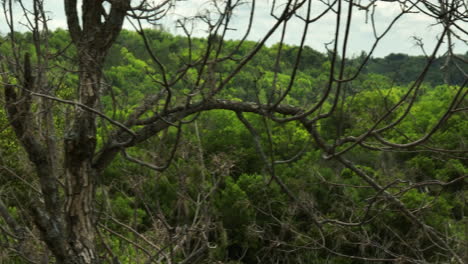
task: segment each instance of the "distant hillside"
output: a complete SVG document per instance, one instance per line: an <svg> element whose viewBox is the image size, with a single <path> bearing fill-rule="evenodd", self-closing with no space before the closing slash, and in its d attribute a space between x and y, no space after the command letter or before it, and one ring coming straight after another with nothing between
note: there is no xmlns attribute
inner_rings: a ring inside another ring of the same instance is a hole
<svg viewBox="0 0 468 264"><path fill-rule="evenodd" d="M371 58L363 69L364 73L375 73L388 77L396 84L400 85L407 84L416 80L424 68L427 61L426 56L412 56L404 54L394 54L392 53L383 58ZM154 49L165 63L170 63L177 59L175 54L180 54L186 52L187 46L187 38L180 36L175 36L166 32L153 30L148 32L148 35L152 41ZM453 61L447 62L446 57L438 57L430 68L424 81L434 86L442 84L461 85L466 77L459 70ZM129 31L123 31L120 36L116 44L113 48L113 52L118 54L122 47L126 47L138 59L146 60L150 59L145 51L144 45L137 33ZM302 50L302 58L299 66L299 70L305 73L316 73L320 71L322 66L327 60L327 54L322 53L307 46ZM262 50L251 63L252 66L259 66L263 69L272 71L275 64L275 56L278 48L278 44L268 47L264 47ZM283 45L282 60L280 66L280 71L293 68L296 55L298 50L298 46ZM351 59L349 64L358 67L365 57L364 51L361 56ZM120 57L110 55L109 65L115 66L121 63ZM206 40L198 39L193 39L194 47L203 46ZM466 73L468 73L468 64L458 60L458 65ZM234 46L240 41L226 41L224 45L229 46ZM463 59L468 60L468 52L464 55L458 55ZM256 44L255 42L249 42L252 46ZM449 66L444 67L445 63Z"/></svg>
<svg viewBox="0 0 468 264"><path fill-rule="evenodd" d="M365 69L368 73L375 73L384 75L389 77L398 84L404 84L416 80L427 63L427 58L423 56L411 56L404 54L393 54L393 53L383 58L372 58ZM439 57L429 69L425 81L430 83L432 85L446 84L461 85L466 77L457 68L454 61L447 61L447 57ZM458 60L458 66L462 68L464 72L468 74L468 64ZM464 55L458 55L466 60L468 59L468 52Z"/></svg>

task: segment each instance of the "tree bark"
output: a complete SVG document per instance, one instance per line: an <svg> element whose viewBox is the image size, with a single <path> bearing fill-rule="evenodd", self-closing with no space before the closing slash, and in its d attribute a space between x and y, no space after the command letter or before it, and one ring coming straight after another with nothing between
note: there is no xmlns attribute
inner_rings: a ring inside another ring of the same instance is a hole
<svg viewBox="0 0 468 264"><path fill-rule="evenodd" d="M96 118L95 114L81 109L77 109L75 115L73 124L65 139L65 165L66 189L66 203L65 210L69 247L68 254L75 257L74 263L84 263L88 264L99 263L95 245L95 220L93 216L93 202L95 194L95 185L97 174L96 170L92 166L92 162L96 146ZM96 109L99 97L101 73L105 53L84 48L80 50L79 79L79 102L91 108Z"/></svg>
<svg viewBox="0 0 468 264"><path fill-rule="evenodd" d="M66 133L64 167L66 183L65 220L67 228L67 238L68 246L66 264L95 264L100 262L97 254L95 241L96 233L96 226L93 211L93 204L96 186L95 186L98 170L94 168L92 163L96 146L96 114L80 108L76 110L70 130ZM97 109L100 93L100 84L103 64L108 51L121 31L123 21L130 6L130 0L112 1L110 11L106 19L102 22L103 10L102 1L84 0L82 4L82 25L78 20L76 0L65 0L65 9L70 35L78 51L79 71L79 84L78 89L79 103L93 109Z"/></svg>

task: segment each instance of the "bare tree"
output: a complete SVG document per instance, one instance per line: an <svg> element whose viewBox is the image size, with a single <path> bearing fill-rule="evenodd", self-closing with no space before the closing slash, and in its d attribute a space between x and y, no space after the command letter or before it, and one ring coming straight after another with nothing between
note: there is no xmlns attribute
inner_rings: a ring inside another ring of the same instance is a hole
<svg viewBox="0 0 468 264"><path fill-rule="evenodd" d="M322 150L324 159L336 161L356 174L375 191L367 206L369 215L374 202L383 203L409 221L452 261L464 264L463 257L448 237L435 230L401 201L397 192L389 190L393 183L385 186L351 161L347 154L356 147L374 151L402 151L412 148L441 152L445 151L430 146L429 139L455 114L466 111L466 80L455 94L445 113L423 136L401 143L388 141L384 136L409 117L427 72L440 52L443 43L448 42L447 59L457 64L465 63L452 51L454 38L466 42L466 3L460 0L432 1L388 1L400 6L400 12L382 32L377 31L373 10L379 1L323 1L299 0L271 1L271 17L275 22L255 45L239 56L254 26L258 1L227 0L206 2L207 11L191 18L177 20L179 28L185 33L190 53L179 70L172 72L159 59L157 47L152 47L144 25L157 22L170 12L185 4L182 0L138 1L123 0L105 1L83 0L80 14L76 0L64 0L70 43L76 50L76 67L62 74L77 74L74 101L59 96L61 78L53 73L53 57L61 54L50 54L48 42L48 18L41 0L34 0L30 7L21 1L3 0L3 11L10 30L8 38L12 54L0 54L4 103L10 125L32 164L40 188L31 197L29 209L42 240L55 258L56 263L102 263L97 241L103 241L101 232L106 231L132 243L147 255L147 262L175 263L174 251L184 252L184 263L195 262L210 245L206 237L213 228L205 204L217 187L202 191L195 202L198 213L191 223L192 228L172 227L161 217L153 220L165 233L168 246L156 244L129 225L113 219L115 223L135 234L141 243L122 236L98 221L104 214L95 208L96 190L101 174L119 154L130 161L156 171L163 171L169 167L179 144L181 130L196 119L201 112L217 109L233 110L252 135L256 147L272 179L299 209L304 211L320 235L310 239L305 249L322 248L335 255L364 260L424 263L424 258L416 249L411 256L402 256L388 251L387 256L371 258L348 255L336 251L324 241L323 226L334 225L344 229L366 225L374 218L370 215L357 222L327 218L315 209L313 204L303 202L275 172L276 165L296 161L301 153L288 160L276 160L272 152L264 150L258 133L243 114L248 112L264 117L266 126L270 122L280 123L298 122L308 131L315 147ZM399 19L413 12L419 12L433 18L442 30L437 44L427 57L427 63L416 80L398 100L394 102L359 135L343 135L341 130L332 141L318 127L323 120L330 119L352 99L345 95L373 54L374 50ZM126 18L141 36L159 79L154 79L154 91L123 121L108 117L99 104L105 90L104 61L120 33ZM330 66L327 81L317 97L300 106L286 104L287 96L294 91L306 41L311 25L330 14L336 18L334 38L329 51ZM226 100L226 86L250 63L275 32L281 35L275 60L274 81L269 89L270 96L250 102ZM355 72L348 73L348 52L350 29L355 12L366 12L373 26L375 38L371 49ZM177 141L160 164L154 164L130 155L126 150L163 133L170 128L177 129ZM295 55L294 67L288 71L289 81L284 87L278 81L285 35L293 18L303 23L302 37ZM224 44L236 12L243 5L250 8L248 25L242 38L234 48L227 48ZM32 33L34 55L22 50L15 38L17 23L13 14L14 4L20 5L26 19L26 26ZM0 200L0 211L5 223L5 234L21 244L24 239L24 228L9 213L7 207ZM202 23L207 32L205 50L196 53L191 44L193 37L190 27L193 20ZM66 126L59 126L54 120L65 117L55 108L65 105L70 111ZM113 126L108 135L98 135L99 118ZM365 232L350 231L363 242L371 243ZM447 185L443 182L423 182L406 186L410 189L426 184ZM217 70L232 62L236 64L228 73ZM226 174L233 164L223 163L220 172ZM190 92L184 94L176 89L179 84ZM384 245L373 244L375 248L385 251ZM98 148L97 137L105 139ZM110 248L106 248L117 262L117 258ZM180 184L184 184L185 176L180 174ZM195 72L195 78L186 78L189 73ZM315 5L320 5L319 13L315 11ZM31 259L25 252L24 259Z"/></svg>

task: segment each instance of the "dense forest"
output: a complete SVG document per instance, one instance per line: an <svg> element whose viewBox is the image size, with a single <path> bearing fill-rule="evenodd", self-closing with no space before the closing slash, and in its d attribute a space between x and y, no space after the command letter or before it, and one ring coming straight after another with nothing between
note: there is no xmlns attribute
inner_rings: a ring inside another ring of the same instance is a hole
<svg viewBox="0 0 468 264"><path fill-rule="evenodd" d="M269 46L261 42L224 39L223 28L228 28L228 22L215 24L206 38L170 34L163 30L148 29L122 30L123 7L115 1L107 18L113 27L100 30L108 23L92 24L95 1L84 1L90 17L78 26L72 19L76 15L66 3L69 29L45 30L40 19L31 22L32 32L18 32L10 25L11 32L0 37L1 94L0 127L0 263L240 263L468 263L467 151L468 129L467 106L468 54L436 53L420 56L392 53L380 59L365 52L354 58L343 57L339 48L322 53L304 45L288 45L282 42ZM293 12L310 1L287 1L284 13ZM448 28L457 22L458 9L454 9L452 20L439 22ZM40 7L29 15L41 18ZM283 15L277 21L287 21L291 15ZM227 11L218 19L225 22ZM230 0L223 5L236 7Z"/></svg>

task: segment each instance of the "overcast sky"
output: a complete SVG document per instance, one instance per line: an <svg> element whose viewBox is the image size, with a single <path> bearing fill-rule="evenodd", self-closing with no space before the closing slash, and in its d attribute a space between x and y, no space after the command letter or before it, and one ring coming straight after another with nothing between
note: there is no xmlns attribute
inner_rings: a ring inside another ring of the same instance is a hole
<svg viewBox="0 0 468 264"><path fill-rule="evenodd" d="M381 57L393 53L405 53L415 55L423 54L420 47L416 46L413 36L421 38L425 45L425 49L429 53L434 46L442 29L442 25L437 25L434 19L421 13L405 14L393 27L380 43L374 54L375 57ZM375 39L370 21L370 14L354 8L350 34L348 55L357 55L363 51L368 51ZM193 16L197 14L203 14L214 6L206 0L188 0L178 2L175 8L171 10L170 14L161 20L161 24L172 33L181 34L180 29L175 28L175 20L185 16ZM325 51L325 43L332 41L336 23L336 16L331 12L309 26L306 44L319 51ZM272 0L257 0L254 23L249 39L255 41L259 40L275 21L270 15ZM374 15L378 33L382 33L389 24L401 11L400 3L381 1L377 3ZM44 0L50 18L49 25L50 29L61 28L66 28L66 22L62 0ZM250 5L242 5L234 15L232 21L231 28L236 28L236 31L229 31L228 38L233 39L239 39L245 31L250 13ZM298 44L301 38L304 27L303 23L295 17L288 24L285 41L291 44ZM468 49L466 44L459 41L455 43L455 51L459 53L465 53ZM202 23L197 23L193 32L197 37L206 34ZM319 14L325 6L316 0L312 6L313 14ZM19 9L14 9L15 19L19 22L25 22L24 16ZM270 38L267 44L271 45L279 41L279 31ZM0 31L3 35L7 30L3 18L0 21ZM468 23L458 25L464 28L468 28ZM130 25L127 21L125 27L131 29ZM305 15L305 7L300 13ZM366 0L360 0L364 5ZM222 3L224 0L215 0ZM342 22L346 19L343 15Z"/></svg>

